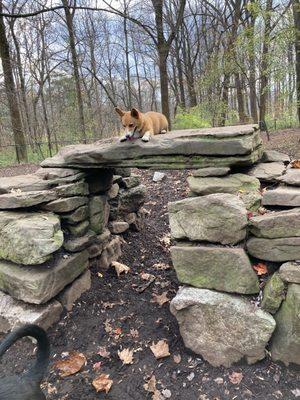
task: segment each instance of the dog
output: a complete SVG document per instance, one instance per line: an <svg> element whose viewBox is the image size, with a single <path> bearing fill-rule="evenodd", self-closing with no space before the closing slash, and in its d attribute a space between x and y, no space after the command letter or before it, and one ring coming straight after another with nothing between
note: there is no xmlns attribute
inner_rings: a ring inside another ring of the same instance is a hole
<svg viewBox="0 0 300 400"><path fill-rule="evenodd" d="M41 328L36 325L27 324L10 333L0 344L0 357L17 341L23 337L29 336L35 338L38 346L37 353L37 359L35 364L29 371L18 376L16 375L3 378L0 379L0 400L47 400L40 387L41 382L47 370L49 364L50 350L50 344L46 332Z"/></svg>
<svg viewBox="0 0 300 400"><path fill-rule="evenodd" d="M125 130L125 134L120 138L120 142L133 139L136 137L141 138L143 142L149 142L149 141L153 135L162 134L168 132L168 123L167 119L163 114L156 112L151 112L143 113L133 107L131 111L124 111L117 107L116 106L115 110L121 118L122 123Z"/></svg>

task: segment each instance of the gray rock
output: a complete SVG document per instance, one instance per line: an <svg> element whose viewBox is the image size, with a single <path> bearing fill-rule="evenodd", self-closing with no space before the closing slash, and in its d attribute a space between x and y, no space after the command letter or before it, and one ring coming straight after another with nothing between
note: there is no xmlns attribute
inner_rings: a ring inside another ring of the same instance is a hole
<svg viewBox="0 0 300 400"><path fill-rule="evenodd" d="M204 289L189 288L185 287L180 290L171 302L171 311L175 316L179 324L180 332L186 347L200 355L211 364L216 367L221 366L229 367L234 363L239 361L245 357L249 364L265 358L265 348L275 328L275 322L272 316L264 311L255 307L246 299L232 295L212 291Z"/></svg>
<svg viewBox="0 0 300 400"><path fill-rule="evenodd" d="M121 247L124 240L119 236L113 236L112 238L104 247L98 262L97 267L102 271L106 271L110 266L113 261L117 261L120 257L122 255L122 251Z"/></svg>
<svg viewBox="0 0 300 400"><path fill-rule="evenodd" d="M30 175L21 175L5 177L0 177L0 194L10 193L13 190L19 190L23 192L42 191L46 190L52 187L54 185L50 182L46 182L38 176L34 174Z"/></svg>
<svg viewBox="0 0 300 400"><path fill-rule="evenodd" d="M41 304L45 303L55 296L67 285L80 275L88 266L88 254L86 250L82 252L73 254L65 257L58 258L54 264L48 267L37 267L21 266L5 261L0 261L0 289L9 294L14 298L28 303Z"/></svg>
<svg viewBox="0 0 300 400"><path fill-rule="evenodd" d="M246 235L247 213L245 206L237 196L229 194L213 194L207 196L192 198L169 203L169 217L171 232L174 239L188 239L194 241L207 241L215 243L228 244L235 244L244 239Z"/></svg>
<svg viewBox="0 0 300 400"><path fill-rule="evenodd" d="M273 190L267 190L263 195L262 204L266 206L277 206L296 207L300 207L300 188L296 187L286 187L282 186L284 187L279 187Z"/></svg>
<svg viewBox="0 0 300 400"><path fill-rule="evenodd" d="M129 214L125 214L124 217L125 222L126 222L130 225L135 223L137 219L137 214L135 213L127 213Z"/></svg>
<svg viewBox="0 0 300 400"><path fill-rule="evenodd" d="M287 170L285 174L277 178L277 180L284 183L288 185L296 186L300 186L300 169L292 168L291 168Z"/></svg>
<svg viewBox="0 0 300 400"><path fill-rule="evenodd" d="M202 168L197 170L193 172L193 176L196 177L209 177L224 176L229 174L230 172L230 168L228 167L223 167L216 168L218 167L210 167L208 168Z"/></svg>
<svg viewBox="0 0 300 400"><path fill-rule="evenodd" d="M277 212L272 212L250 218L249 223L249 228L251 233L257 237L270 238L274 238L295 237L300 236L300 208L294 208L294 209Z"/></svg>
<svg viewBox="0 0 300 400"><path fill-rule="evenodd" d="M140 184L140 180L139 176L133 174L129 177L124 177L122 181L122 187L123 185L126 189L130 189L135 187L139 185Z"/></svg>
<svg viewBox="0 0 300 400"><path fill-rule="evenodd" d="M89 210L88 206L81 206L74 211L70 213L65 214L61 214L60 217L63 222L73 225L83 221L89 218Z"/></svg>
<svg viewBox="0 0 300 400"><path fill-rule="evenodd" d="M97 195L99 196L94 196L90 197L89 202L89 212L90 216L92 216L96 214L103 213L107 200L107 196L101 195L103 196Z"/></svg>
<svg viewBox="0 0 300 400"><path fill-rule="evenodd" d="M62 168L39 168L34 174L40 177L44 180L54 180L68 178L72 177L74 180L81 179L85 174L80 171L76 169Z"/></svg>
<svg viewBox="0 0 300 400"><path fill-rule="evenodd" d="M75 196L73 197L65 198L61 198L57 200L55 200L43 206L43 209L51 211L57 213L66 213L74 210L80 207L81 206L86 205L88 201L88 197Z"/></svg>
<svg viewBox="0 0 300 400"><path fill-rule="evenodd" d="M109 223L108 227L111 232L111 233L115 234L119 234L123 233L127 230L129 229L129 225L127 222L123 221L113 221Z"/></svg>
<svg viewBox="0 0 300 400"><path fill-rule="evenodd" d="M276 329L273 336L271 344L271 355L273 360L278 361L282 361L286 366L290 363L300 364L300 289L300 285L294 284L289 284L286 299L283 303L279 311L275 316L276 324Z"/></svg>
<svg viewBox="0 0 300 400"><path fill-rule="evenodd" d="M171 247L171 253L173 264L175 268L179 282L201 288L213 289L221 291L245 294L259 293L259 282L257 277L251 266L248 256L242 248L211 247L199 246L191 246L185 247L181 246Z"/></svg>
<svg viewBox="0 0 300 400"><path fill-rule="evenodd" d="M113 181L113 170L111 169L98 169L100 170L93 171L93 173L88 175L86 179L87 182L89 187L89 192L92 194L103 193L109 190L112 185Z"/></svg>
<svg viewBox="0 0 300 400"><path fill-rule="evenodd" d="M68 230L71 234L72 235L76 237L80 237L86 234L88 231L90 227L90 224L88 220L86 220L74 225L68 225L67 228Z"/></svg>
<svg viewBox="0 0 300 400"><path fill-rule="evenodd" d="M153 182L160 182L165 178L166 174L161 172L155 171L153 177Z"/></svg>
<svg viewBox="0 0 300 400"><path fill-rule="evenodd" d="M14 299L10 296L4 293L0 292L0 332L5 333L26 324L35 324L46 330L59 321L63 309L61 305L58 301L54 300L44 305L31 305Z"/></svg>
<svg viewBox="0 0 300 400"><path fill-rule="evenodd" d="M120 210L122 213L126 213L137 212L140 207L142 206L145 201L146 191L146 187L143 185L139 185L128 190L124 190L120 191Z"/></svg>
<svg viewBox="0 0 300 400"><path fill-rule="evenodd" d="M61 231L59 218L53 214L49 213L39 213L2 211L0 214L0 259L10 260L16 263L25 264L41 264L48 260L54 252L60 249L63 243L63 232Z"/></svg>
<svg viewBox="0 0 300 400"><path fill-rule="evenodd" d="M68 286L59 294L58 299L62 305L67 311L71 311L75 302L87 291L91 288L91 273L88 269L72 283Z"/></svg>
<svg viewBox="0 0 300 400"><path fill-rule="evenodd" d="M275 314L278 310L281 304L285 297L285 284L277 272L275 272L268 280L264 288L263 292L263 296L261 306L264 310L271 313L271 314Z"/></svg>
<svg viewBox="0 0 300 400"><path fill-rule="evenodd" d="M78 252L88 248L93 242L96 236L94 232L90 231L85 236L69 238L64 243L64 247L66 251L71 252Z"/></svg>
<svg viewBox="0 0 300 400"><path fill-rule="evenodd" d="M300 237L292 237L271 239L259 238L251 237L247 242L247 249L249 254L254 257L258 258L262 260L278 262L288 261L293 260L300 259Z"/></svg>
<svg viewBox="0 0 300 400"><path fill-rule="evenodd" d="M107 193L108 198L110 199L114 199L118 196L119 190L119 185L118 183L114 183L111 187Z"/></svg>
<svg viewBox="0 0 300 400"><path fill-rule="evenodd" d="M289 155L279 152L275 150L265 150L262 156L262 162L290 162L290 158Z"/></svg>
<svg viewBox="0 0 300 400"><path fill-rule="evenodd" d="M295 262L287 262L289 263L285 263L280 267L279 271L279 275L282 280L286 282L295 283L300 284L300 264Z"/></svg>
<svg viewBox="0 0 300 400"><path fill-rule="evenodd" d="M256 212L261 206L262 196L260 192L261 191L256 191L250 192L245 191L238 193L239 198L243 201L247 210Z"/></svg>
<svg viewBox="0 0 300 400"><path fill-rule="evenodd" d="M98 234L102 233L105 226L107 225L109 217L110 211L110 207L107 201L107 197L105 196L95 196L90 198L89 205L90 223L90 227L94 232Z"/></svg>
<svg viewBox="0 0 300 400"><path fill-rule="evenodd" d="M283 162L270 162L266 163L259 163L251 168L248 173L248 174L257 178L260 180L268 182L272 182L276 181L276 177L277 178L283 174L285 170L285 166Z"/></svg>
<svg viewBox="0 0 300 400"><path fill-rule="evenodd" d="M49 191L43 191L21 192L17 191L5 194L0 195L0 209L10 209L25 208L34 206L51 201L56 199L57 197L56 193L48 190Z"/></svg>
<svg viewBox="0 0 300 400"><path fill-rule="evenodd" d="M59 198L60 197L65 197L80 196L84 196L88 195L89 191L88 190L88 184L83 181L80 181L73 183L56 187L55 190Z"/></svg>
<svg viewBox="0 0 300 400"><path fill-rule="evenodd" d="M114 173L116 176L127 177L131 176L131 169L129 168L120 168L116 167L118 168L114 168Z"/></svg>
<svg viewBox="0 0 300 400"><path fill-rule="evenodd" d="M91 259L100 256L104 248L108 245L109 241L111 238L111 234L109 230L108 229L104 229L103 233L99 235L98 234L94 240L93 239L93 244L88 248L89 258Z"/></svg>

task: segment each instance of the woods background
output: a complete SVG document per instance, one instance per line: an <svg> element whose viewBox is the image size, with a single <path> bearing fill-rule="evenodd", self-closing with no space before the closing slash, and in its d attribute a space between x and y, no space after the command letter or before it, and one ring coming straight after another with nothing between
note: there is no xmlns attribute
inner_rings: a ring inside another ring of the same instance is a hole
<svg viewBox="0 0 300 400"><path fill-rule="evenodd" d="M115 135L120 129L119 120L113 109L117 105L127 110L134 106L144 111L154 110L161 111L170 119L173 128L195 128L261 121L270 129L298 126L300 70L300 8L298 0L95 0L0 0L0 54L2 61L0 80L0 165L15 161L37 161L55 153L60 146L78 142L86 142Z"/></svg>

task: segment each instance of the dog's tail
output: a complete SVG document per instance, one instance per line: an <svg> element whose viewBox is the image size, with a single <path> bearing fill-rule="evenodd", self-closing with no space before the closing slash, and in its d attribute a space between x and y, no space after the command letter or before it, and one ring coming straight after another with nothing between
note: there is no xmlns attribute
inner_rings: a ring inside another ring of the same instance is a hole
<svg viewBox="0 0 300 400"><path fill-rule="evenodd" d="M50 350L50 344L46 333L43 329L36 325L31 324L27 324L19 328L12 332L1 342L0 347L0 357L17 341L22 338L28 336L32 337L37 340L38 347L37 352L37 357L35 365L29 370L27 374L29 378L36 382L40 383L43 378L45 374L49 364Z"/></svg>

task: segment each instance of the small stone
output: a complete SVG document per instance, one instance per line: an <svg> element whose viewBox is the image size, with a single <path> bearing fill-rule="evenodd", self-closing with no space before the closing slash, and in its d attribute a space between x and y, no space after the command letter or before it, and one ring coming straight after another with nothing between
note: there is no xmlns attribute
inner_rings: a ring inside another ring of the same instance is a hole
<svg viewBox="0 0 300 400"><path fill-rule="evenodd" d="M267 163L259 163L250 169L249 174L249 175L254 176L260 180L268 182L272 182L276 181L276 177L277 178L283 174L285 170L285 166L283 162L271 162Z"/></svg>
<svg viewBox="0 0 300 400"><path fill-rule="evenodd" d="M277 180L285 184L295 186L300 186L300 169L292 168L291 168L287 170L285 174L277 178Z"/></svg>
<svg viewBox="0 0 300 400"><path fill-rule="evenodd" d="M75 280L60 293L58 297L58 300L67 311L71 311L75 302L80 298L82 294L89 290L91 287L91 273L88 269L80 276Z"/></svg>
<svg viewBox="0 0 300 400"><path fill-rule="evenodd" d="M86 205L88 201L88 197L75 196L74 197L64 198L59 199L51 202L43 206L43 209L57 213L64 213L72 211L80 207L81 206Z"/></svg>
<svg viewBox="0 0 300 400"><path fill-rule="evenodd" d="M283 281L276 271L268 280L264 288L263 293L263 297L261 305L262 309L272 314L276 313L285 297L285 285Z"/></svg>
<svg viewBox="0 0 300 400"><path fill-rule="evenodd" d="M271 239L259 238L251 237L247 242L247 250L250 255L257 258L262 260L278 262L289 261L294 260L300 258L300 237L292 237Z"/></svg>
<svg viewBox="0 0 300 400"><path fill-rule="evenodd" d="M68 230L73 236L78 237L82 236L86 234L90 226L90 225L89 221L85 220L75 225L69 225L67 228Z"/></svg>
<svg viewBox="0 0 300 400"><path fill-rule="evenodd" d="M300 207L300 187L286 187L282 186L272 190L268 190L264 192L263 197L262 204L265 206L272 206L295 207Z"/></svg>
<svg viewBox="0 0 300 400"><path fill-rule="evenodd" d="M128 189L134 188L140 184L140 180L139 176L135 175L131 175L130 177L124 177L122 181L123 186Z"/></svg>
<svg viewBox="0 0 300 400"><path fill-rule="evenodd" d="M117 197L119 192L119 187L118 183L114 183L111 187L107 193L107 195L109 199L113 199Z"/></svg>
<svg viewBox="0 0 300 400"><path fill-rule="evenodd" d="M282 280L286 282L300 284L300 264L295 262L287 262L289 263L285 263L280 267L279 271L279 275Z"/></svg>
<svg viewBox="0 0 300 400"><path fill-rule="evenodd" d="M198 177L203 177L220 176L224 176L229 174L230 173L230 169L229 167L219 168L215 167L211 167L209 168L203 168L196 170L193 172L193 176Z"/></svg>
<svg viewBox="0 0 300 400"><path fill-rule="evenodd" d="M153 180L152 178L153 182L160 182L165 178L166 174L161 172L156 171L155 173L154 171Z"/></svg>
<svg viewBox="0 0 300 400"><path fill-rule="evenodd" d="M94 232L90 231L84 236L72 238L65 240L64 245L65 250L73 253L74 252L78 252L88 248L92 243L94 240L96 236Z"/></svg>
<svg viewBox="0 0 300 400"><path fill-rule="evenodd" d="M10 295L0 292L0 333L6 333L19 327L26 324L34 324L39 326L46 330L59 321L63 309L59 301L53 300L44 305L32 305L13 299Z"/></svg>
<svg viewBox="0 0 300 400"><path fill-rule="evenodd" d="M172 394L170 390L168 389L163 389L162 392L161 392L164 398L168 399L172 397Z"/></svg>
<svg viewBox="0 0 300 400"><path fill-rule="evenodd" d="M275 150L265 150L262 156L262 162L283 162L285 163L290 162L290 158L289 155L279 152Z"/></svg>
<svg viewBox="0 0 300 400"><path fill-rule="evenodd" d="M130 214L125 214L124 216L124 220L130 225L135 223L137 218L137 217L136 213L128 213Z"/></svg>
<svg viewBox="0 0 300 400"><path fill-rule="evenodd" d="M88 194L88 184L83 181L79 181L77 182L65 185L58 186L55 188L56 194L57 192L58 197L65 197L80 196L84 196Z"/></svg>
<svg viewBox="0 0 300 400"><path fill-rule="evenodd" d="M125 231L129 229L129 225L127 222L123 221L114 221L109 223L108 227L111 232L111 233L116 234L120 234L125 232Z"/></svg>
<svg viewBox="0 0 300 400"><path fill-rule="evenodd" d="M74 225L84 220L88 219L89 215L89 210L88 206L81 206L74 211L70 213L65 214L61 214L60 217L62 221L69 224Z"/></svg>
<svg viewBox="0 0 300 400"><path fill-rule="evenodd" d="M42 204L42 203L46 203L49 201L55 200L57 197L56 192L47 190L49 191L45 191L19 192L18 191L0 195L0 209L4 210L9 209L26 208Z"/></svg>

